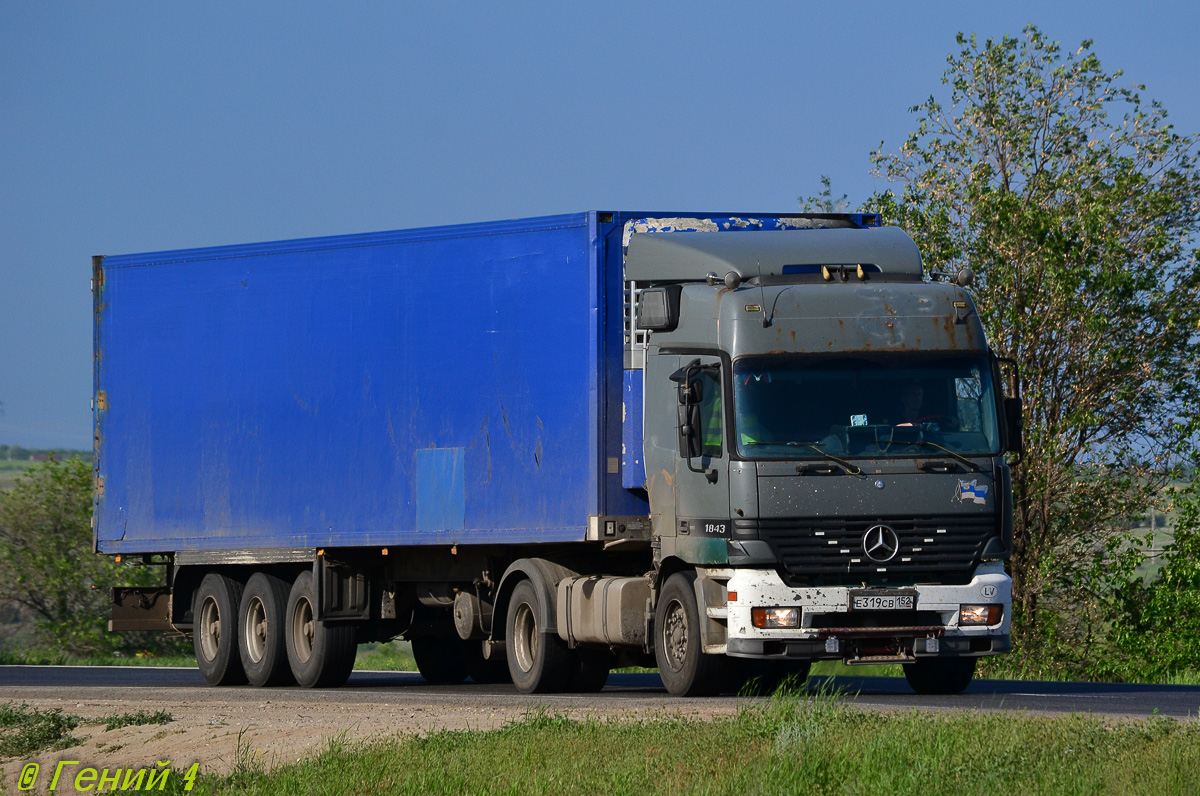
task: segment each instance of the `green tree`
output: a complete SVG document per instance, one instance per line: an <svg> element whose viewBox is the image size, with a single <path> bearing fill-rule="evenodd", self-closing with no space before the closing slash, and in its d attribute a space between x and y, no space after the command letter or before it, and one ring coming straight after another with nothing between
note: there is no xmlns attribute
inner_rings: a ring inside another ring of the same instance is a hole
<svg viewBox="0 0 1200 796"><path fill-rule="evenodd" d="M1173 542L1164 549L1165 563L1157 579L1148 585L1131 578L1119 592L1119 611L1115 617L1115 634L1118 648L1124 653L1124 659L1115 662L1118 668L1145 674L1154 679L1163 679L1184 671L1200 671L1200 478L1175 494L1174 505Z"/></svg>
<svg viewBox="0 0 1200 796"><path fill-rule="evenodd" d="M974 294L995 350L1017 361L1024 383L1027 453L1015 472L1016 532L1012 562L1018 640L1027 654L1048 639L1067 641L1059 650L1078 649L1103 627L1102 605L1138 556L1129 522L1158 500L1173 469L1194 458L1195 427L1186 422L1200 407L1197 367L1200 357L1200 265L1194 243L1200 212L1200 173L1194 139L1176 134L1160 104L1142 100L1143 86L1121 86L1119 73L1104 72L1088 41L1069 54L1031 25L1021 37L981 42L961 34L942 81L949 91L948 105L932 96L912 110L919 116L915 130L897 151L873 151L874 174L900 184L867 202L917 239L929 268L952 272L969 265L977 276Z"/></svg>
<svg viewBox="0 0 1200 796"><path fill-rule="evenodd" d="M0 599L16 603L31 617L38 649L52 654L85 655L114 650L135 640L107 633L108 585L151 585L156 574L148 569L122 566L93 552L91 524L92 508L92 473L89 464L79 459L33 465L10 492L0 493Z"/></svg>

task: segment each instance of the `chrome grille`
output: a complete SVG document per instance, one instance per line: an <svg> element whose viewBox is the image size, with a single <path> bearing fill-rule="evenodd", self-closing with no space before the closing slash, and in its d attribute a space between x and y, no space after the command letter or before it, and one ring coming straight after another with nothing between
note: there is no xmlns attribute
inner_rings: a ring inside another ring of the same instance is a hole
<svg viewBox="0 0 1200 796"><path fill-rule="evenodd" d="M995 516L947 515L902 518L886 517L735 520L734 538L758 538L768 542L778 558L780 575L789 586L920 583L959 584L969 582L988 540L999 532ZM894 558L884 563L871 560L863 549L863 537L869 528L881 523L896 531L900 547Z"/></svg>

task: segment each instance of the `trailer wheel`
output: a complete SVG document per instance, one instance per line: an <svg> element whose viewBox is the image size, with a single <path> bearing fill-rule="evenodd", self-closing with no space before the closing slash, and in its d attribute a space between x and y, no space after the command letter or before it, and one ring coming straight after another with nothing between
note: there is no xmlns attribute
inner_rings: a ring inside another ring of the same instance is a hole
<svg viewBox="0 0 1200 796"><path fill-rule="evenodd" d="M316 598L311 571L307 571L300 574L292 585L287 604L285 620L285 634L288 663L298 684L304 687L335 687L344 683L352 672L356 649L354 624L331 624L316 620Z"/></svg>
<svg viewBox="0 0 1200 796"><path fill-rule="evenodd" d="M466 644L456 635L420 635L411 637L412 652L419 672L428 683L445 685L462 683L468 677L467 653Z"/></svg>
<svg viewBox="0 0 1200 796"><path fill-rule="evenodd" d="M506 632L508 668L518 690L524 693L553 693L563 691L573 673L574 659L565 643L555 634L545 632L539 623L539 594L530 580L523 580L513 590L508 606Z"/></svg>
<svg viewBox="0 0 1200 796"><path fill-rule="evenodd" d="M239 652L238 613L243 588L241 583L227 576L216 573L207 573L193 596L193 615L194 619L193 640L198 669L207 683L215 686L240 684L247 682Z"/></svg>
<svg viewBox="0 0 1200 796"><path fill-rule="evenodd" d="M958 694L965 690L974 676L977 658L920 658L903 666L906 679L915 692L922 695L935 695Z"/></svg>
<svg viewBox="0 0 1200 796"><path fill-rule="evenodd" d="M258 571L248 581L242 594L239 612L239 651L247 679L254 686L284 685L294 682L288 661L285 637L285 614L291 585L278 576Z"/></svg>
<svg viewBox="0 0 1200 796"><path fill-rule="evenodd" d="M659 595L655 618L654 648L661 678L669 693L678 696L712 695L719 692L726 669L724 658L712 655L705 655L701 646L699 615L694 583L696 576L694 572L681 572L669 577Z"/></svg>

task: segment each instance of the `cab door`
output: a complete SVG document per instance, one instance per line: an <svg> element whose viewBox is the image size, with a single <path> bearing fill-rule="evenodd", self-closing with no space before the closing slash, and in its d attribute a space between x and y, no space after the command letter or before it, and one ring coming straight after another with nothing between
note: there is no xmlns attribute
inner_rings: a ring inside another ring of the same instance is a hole
<svg viewBox="0 0 1200 796"><path fill-rule="evenodd" d="M731 534L728 479L730 454L728 429L730 420L727 380L720 357L713 355L681 355L675 372L669 377L675 385L677 425L675 461L675 479L677 555L694 564L723 564L727 562L727 540Z"/></svg>

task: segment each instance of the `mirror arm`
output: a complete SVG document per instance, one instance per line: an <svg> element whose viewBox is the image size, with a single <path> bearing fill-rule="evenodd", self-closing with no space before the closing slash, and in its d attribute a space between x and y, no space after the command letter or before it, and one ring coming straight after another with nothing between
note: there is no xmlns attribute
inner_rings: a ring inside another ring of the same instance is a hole
<svg viewBox="0 0 1200 796"><path fill-rule="evenodd" d="M716 468L707 469L693 465L693 441L697 432L696 426L691 422L691 410L699 404L692 400L692 390L693 374L703 368L698 357L672 375L671 379L678 382L681 414L679 429L680 440L684 442L682 453L689 471L705 475L707 482L716 484L718 477Z"/></svg>

